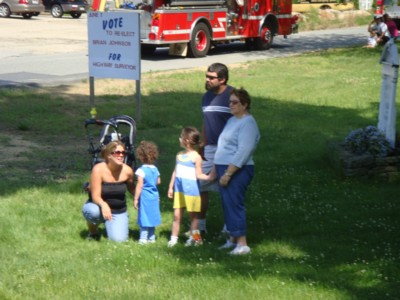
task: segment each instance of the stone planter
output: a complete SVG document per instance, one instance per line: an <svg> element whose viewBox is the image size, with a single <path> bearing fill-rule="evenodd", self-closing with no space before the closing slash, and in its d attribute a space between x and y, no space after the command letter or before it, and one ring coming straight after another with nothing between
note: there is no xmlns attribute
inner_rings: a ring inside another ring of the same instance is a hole
<svg viewBox="0 0 400 300"><path fill-rule="evenodd" d="M355 177L373 179L379 179L392 182L393 181L400 181L400 156L374 157L368 153L360 155L357 155L346 150L342 144L332 144L329 145L330 153L329 158L334 168L338 170L344 177Z"/></svg>

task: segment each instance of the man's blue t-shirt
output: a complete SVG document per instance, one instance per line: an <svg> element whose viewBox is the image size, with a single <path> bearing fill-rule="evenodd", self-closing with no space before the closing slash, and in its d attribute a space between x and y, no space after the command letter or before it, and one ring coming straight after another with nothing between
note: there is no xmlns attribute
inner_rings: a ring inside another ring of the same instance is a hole
<svg viewBox="0 0 400 300"><path fill-rule="evenodd" d="M232 115L230 111L229 104L229 100L232 87L228 85L226 89L220 94L216 94L212 91L208 91L203 95L202 101L203 121L207 145L217 145L218 140L219 136L223 129L227 121Z"/></svg>

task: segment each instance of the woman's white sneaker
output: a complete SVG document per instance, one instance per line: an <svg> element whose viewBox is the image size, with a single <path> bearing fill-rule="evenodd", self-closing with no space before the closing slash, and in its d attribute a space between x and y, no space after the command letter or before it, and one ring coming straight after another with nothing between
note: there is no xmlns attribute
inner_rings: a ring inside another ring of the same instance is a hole
<svg viewBox="0 0 400 300"><path fill-rule="evenodd" d="M250 247L249 247L245 245L238 245L230 252L228 253L231 255L242 255L250 253L251 251Z"/></svg>

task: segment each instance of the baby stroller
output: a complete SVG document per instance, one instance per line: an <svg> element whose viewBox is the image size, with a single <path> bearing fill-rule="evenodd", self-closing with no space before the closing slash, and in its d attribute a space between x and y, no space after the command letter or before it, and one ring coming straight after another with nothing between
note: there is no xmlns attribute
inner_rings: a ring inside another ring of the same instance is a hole
<svg viewBox="0 0 400 300"><path fill-rule="evenodd" d="M120 116L115 116L107 120L87 119L85 121L85 126L89 142L89 147L88 151L92 158L91 161L91 170L95 164L104 161L101 157L101 149L111 141L120 140L124 144L127 154L124 159L124 163L130 166L135 172L136 166L135 150L136 134L136 122L130 116L124 115L118 115ZM98 139L95 138L93 134L93 125L98 126L102 126ZM89 183L84 183L84 190L89 192Z"/></svg>
<svg viewBox="0 0 400 300"><path fill-rule="evenodd" d="M124 162L135 170L136 164L135 153L136 131L136 122L130 117L126 115L118 115L106 120L89 119L85 120L85 127L88 133L89 145L88 153L92 156L91 165L91 169L96 164L103 161L100 155L102 148L111 141L120 140L124 144L126 153L128 153L125 157ZM102 127L99 137L97 141L91 133L91 125L103 126Z"/></svg>

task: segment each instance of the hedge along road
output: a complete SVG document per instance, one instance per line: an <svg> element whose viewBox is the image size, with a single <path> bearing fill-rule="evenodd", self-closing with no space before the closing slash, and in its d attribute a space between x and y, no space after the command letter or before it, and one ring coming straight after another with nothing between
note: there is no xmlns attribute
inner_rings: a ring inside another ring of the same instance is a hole
<svg viewBox="0 0 400 300"><path fill-rule="evenodd" d="M45 13L28 20L15 16L1 19L2 39L0 46L0 85L33 85L50 86L88 79L87 15L83 15L80 19L73 19L67 15L60 19L54 18ZM254 60L267 59L292 55L310 51L367 44L367 27L353 27L349 28L304 32L291 35L286 39L281 36L274 37L274 43L271 49L267 51L246 51L243 43L233 43L229 45L222 45L210 51L207 57L201 58L187 58L168 56L168 49L162 48L157 50L154 55L142 57L141 64L142 73L179 69L198 68L205 68L212 63L219 62L229 64L241 63Z"/></svg>

